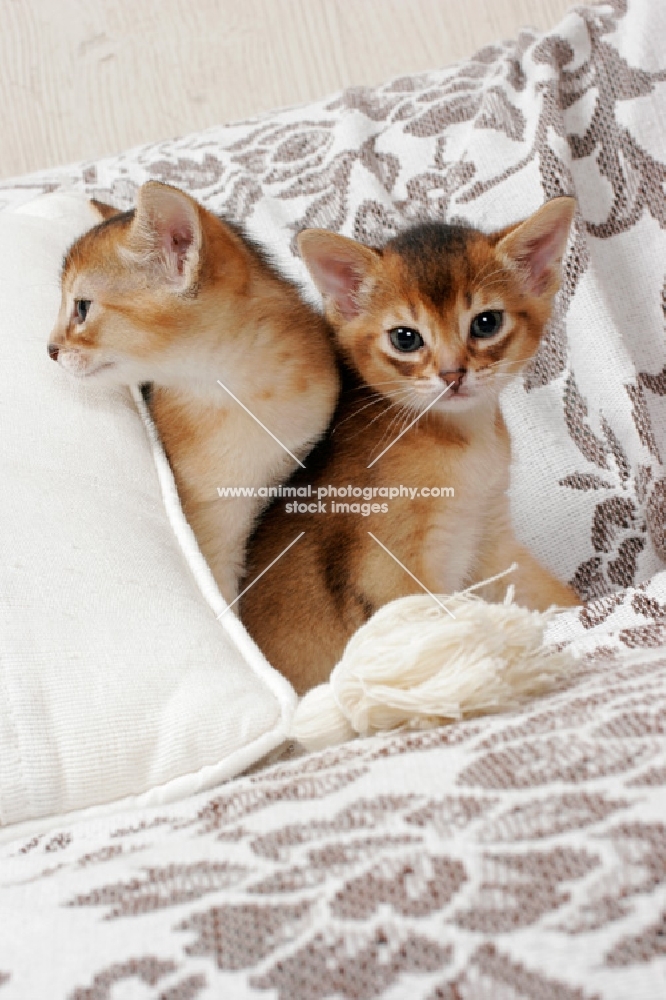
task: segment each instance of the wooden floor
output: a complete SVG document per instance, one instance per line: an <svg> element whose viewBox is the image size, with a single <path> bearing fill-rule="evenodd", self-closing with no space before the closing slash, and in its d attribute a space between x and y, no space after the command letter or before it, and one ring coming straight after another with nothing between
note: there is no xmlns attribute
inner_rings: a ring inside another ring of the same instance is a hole
<svg viewBox="0 0 666 1000"><path fill-rule="evenodd" d="M398 74L446 66L493 40L511 38L526 24L544 30L556 24L569 6L569 0L0 0L0 177L6 177L57 164L112 153L143 142L178 135L281 106L306 102L348 85L378 83Z"/></svg>

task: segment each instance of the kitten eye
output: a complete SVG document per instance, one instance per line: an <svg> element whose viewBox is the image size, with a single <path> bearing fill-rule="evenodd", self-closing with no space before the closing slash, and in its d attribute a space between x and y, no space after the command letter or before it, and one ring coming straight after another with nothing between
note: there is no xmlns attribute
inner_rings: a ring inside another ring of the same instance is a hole
<svg viewBox="0 0 666 1000"><path fill-rule="evenodd" d="M77 299L74 303L74 313L77 322L82 323L86 320L91 304L91 300Z"/></svg>
<svg viewBox="0 0 666 1000"><path fill-rule="evenodd" d="M491 337L498 333L502 325L503 319L503 312L499 310L493 310L481 313L474 317L471 323L470 329L470 333L472 337L480 339Z"/></svg>
<svg viewBox="0 0 666 1000"><path fill-rule="evenodd" d="M412 352L417 350L424 346L424 341L420 333L416 330L406 327L400 326L389 330L389 337L394 347L401 352Z"/></svg>

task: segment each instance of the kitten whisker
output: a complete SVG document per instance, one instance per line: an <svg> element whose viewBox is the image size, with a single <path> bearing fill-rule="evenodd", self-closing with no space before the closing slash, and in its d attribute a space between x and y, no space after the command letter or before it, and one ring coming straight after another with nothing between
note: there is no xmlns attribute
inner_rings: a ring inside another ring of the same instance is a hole
<svg viewBox="0 0 666 1000"><path fill-rule="evenodd" d="M380 393L376 393L372 399L371 399L358 409L349 414L331 428L331 434L335 433L342 425L368 408L375 405L379 405L382 400L387 400L387 397Z"/></svg>
<svg viewBox="0 0 666 1000"><path fill-rule="evenodd" d="M385 400L387 404L372 420L360 427L356 434L350 435L350 440L371 426L377 420L389 412L392 408L402 406L401 402L379 394L379 399L373 402L379 403L380 400ZM356 415L367 407L362 407L361 409L349 415L337 424L335 429L339 428L345 421ZM412 390L406 389L402 391L408 392Z"/></svg>
<svg viewBox="0 0 666 1000"><path fill-rule="evenodd" d="M507 280L506 272L501 271L496 271L486 276L483 280L478 282L473 285L473 291L478 292L487 292L496 287L505 285Z"/></svg>
<svg viewBox="0 0 666 1000"><path fill-rule="evenodd" d="M504 271L504 267L495 260L489 260L474 277L473 281L476 283L496 274Z"/></svg>
<svg viewBox="0 0 666 1000"><path fill-rule="evenodd" d="M497 259L490 259L481 269L475 276L475 280L479 280L484 276L494 267L496 272L498 270L497 263Z"/></svg>
<svg viewBox="0 0 666 1000"><path fill-rule="evenodd" d="M401 417L405 404L396 404L397 408L396 412L392 417L380 439L377 447L381 449L381 448L388 434L390 436L392 428ZM374 449L370 456L371 458L374 453Z"/></svg>
<svg viewBox="0 0 666 1000"><path fill-rule="evenodd" d="M358 436L362 431L367 429L373 425L378 419L388 413L392 409L401 406L396 402L391 402L389 406L379 414L366 424L364 428L360 428L357 434L351 436L351 439ZM400 411L398 408L398 414Z"/></svg>
<svg viewBox="0 0 666 1000"><path fill-rule="evenodd" d="M402 383L404 382L404 378L398 378L394 379L379 381L373 381L372 386L380 385ZM363 391L368 389L370 387L367 385L361 385L353 389L349 390L350 392L357 391Z"/></svg>
<svg viewBox="0 0 666 1000"><path fill-rule="evenodd" d="M511 365L516 366L520 366L524 365L524 361L518 359L514 360L508 359L501 359L498 361L489 363L479 370L482 372L491 371L494 373L499 373L500 366L507 366Z"/></svg>
<svg viewBox="0 0 666 1000"><path fill-rule="evenodd" d="M401 436L404 430L409 426L409 422L413 420L421 411L421 407L413 404L410 405L409 400L405 403L401 404L397 414L392 419L386 431L383 435L379 443L380 448L386 438L387 434L390 435L397 422L400 421L399 426L399 430L396 439ZM410 391L410 395L414 398L413 392Z"/></svg>
<svg viewBox="0 0 666 1000"><path fill-rule="evenodd" d="M515 369L514 371L506 370L499 370L487 371L483 370L479 373L485 376L494 378L501 377L512 378L519 374L520 369Z"/></svg>
<svg viewBox="0 0 666 1000"><path fill-rule="evenodd" d="M492 289L496 287L501 286L505 284L505 280L500 278L493 280L489 280L485 282L476 290L480 292L488 292Z"/></svg>

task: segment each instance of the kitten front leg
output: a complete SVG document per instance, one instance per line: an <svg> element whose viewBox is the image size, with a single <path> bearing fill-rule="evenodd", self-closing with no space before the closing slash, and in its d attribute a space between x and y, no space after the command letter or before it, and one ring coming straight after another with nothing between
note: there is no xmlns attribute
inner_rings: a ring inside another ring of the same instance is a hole
<svg viewBox="0 0 666 1000"><path fill-rule="evenodd" d="M185 516L192 528L202 553L208 564L226 604L232 604L239 595L239 583L244 573L246 552L246 542L260 507L255 498L221 498L214 502L194 503L185 497L182 502Z"/></svg>
<svg viewBox="0 0 666 1000"><path fill-rule="evenodd" d="M531 610L543 611L552 606L563 607L577 606L582 603L577 594L568 586L560 581L549 571L523 546L519 544L511 532L507 532L497 544L488 546L488 555L483 559L478 572L479 580L486 579L507 569L514 563L518 566L513 572L495 583L479 590L479 596L489 601L503 601L508 585L515 586L515 603Z"/></svg>
<svg viewBox="0 0 666 1000"><path fill-rule="evenodd" d="M458 545L450 533L440 528L427 533L425 542L415 544L410 536L399 538L396 531L387 531L380 522L378 530L390 543L386 552L375 540L366 537L358 548L358 577L352 590L361 595L370 613L398 598L429 592L434 595L447 595L463 589L469 577L474 556L474 530L470 531L467 537L458 539Z"/></svg>

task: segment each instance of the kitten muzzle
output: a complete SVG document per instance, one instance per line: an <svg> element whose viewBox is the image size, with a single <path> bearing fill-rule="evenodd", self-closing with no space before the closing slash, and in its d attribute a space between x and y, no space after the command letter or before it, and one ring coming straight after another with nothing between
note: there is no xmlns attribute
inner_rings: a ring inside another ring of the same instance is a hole
<svg viewBox="0 0 666 1000"><path fill-rule="evenodd" d="M50 358L56 361L69 374L78 378L91 377L102 371L115 367L115 362L109 361L100 362L95 358L91 358L89 354L76 348L64 348L54 344L49 344L47 349Z"/></svg>
<svg viewBox="0 0 666 1000"><path fill-rule="evenodd" d="M454 394L458 393L462 386L467 370L466 368L458 368L460 369L439 372L439 377L450 387L450 391Z"/></svg>

